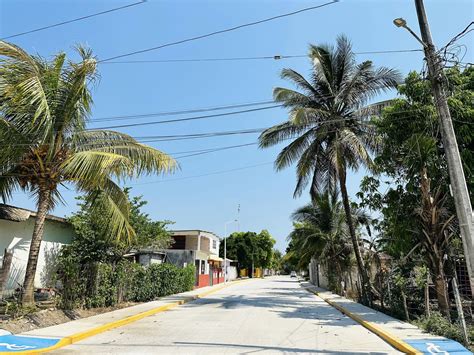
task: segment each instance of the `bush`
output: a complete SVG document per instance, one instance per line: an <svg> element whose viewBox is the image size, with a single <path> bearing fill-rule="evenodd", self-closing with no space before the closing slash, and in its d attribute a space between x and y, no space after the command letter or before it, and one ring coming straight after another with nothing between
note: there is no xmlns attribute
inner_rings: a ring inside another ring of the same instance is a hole
<svg viewBox="0 0 474 355"><path fill-rule="evenodd" d="M425 331L435 335L442 336L455 340L461 343L465 342L464 341L462 331L459 325L452 323L447 319L439 312L432 312L430 317L424 316L421 317L416 321L414 323Z"/></svg>
<svg viewBox="0 0 474 355"><path fill-rule="evenodd" d="M68 309L81 307L90 308L114 306L123 301L140 302L150 301L160 297L192 290L195 283L195 268L193 264L183 268L179 268L171 264L153 264L146 267L126 261L122 261L115 264L105 263L91 263L81 267L72 260L64 257L61 263L61 271L58 275L62 285L60 307Z"/></svg>

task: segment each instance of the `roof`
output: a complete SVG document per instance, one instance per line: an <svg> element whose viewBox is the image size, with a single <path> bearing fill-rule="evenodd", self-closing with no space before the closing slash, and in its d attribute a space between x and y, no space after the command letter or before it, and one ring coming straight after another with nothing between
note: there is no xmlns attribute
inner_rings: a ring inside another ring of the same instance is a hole
<svg viewBox="0 0 474 355"><path fill-rule="evenodd" d="M217 239L221 239L218 235L212 232L198 229L185 229L183 230L170 230L169 232L173 234L178 234L193 233L197 234L204 233L209 234L217 238Z"/></svg>
<svg viewBox="0 0 474 355"><path fill-rule="evenodd" d="M17 222L25 221L31 217L35 218L37 213L33 211L26 209L5 204L0 204L0 219L12 221ZM45 219L49 220L54 221L62 223L70 223L64 218L48 214Z"/></svg>

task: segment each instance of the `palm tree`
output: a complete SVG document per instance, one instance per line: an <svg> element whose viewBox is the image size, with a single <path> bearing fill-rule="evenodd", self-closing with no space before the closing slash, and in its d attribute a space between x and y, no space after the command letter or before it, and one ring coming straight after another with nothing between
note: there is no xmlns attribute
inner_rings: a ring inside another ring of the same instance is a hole
<svg viewBox="0 0 474 355"><path fill-rule="evenodd" d="M357 64L350 43L346 37L339 36L336 47L310 45L309 56L312 63L312 71L309 81L294 70L286 69L282 70L282 78L287 79L294 83L300 91L284 88L275 88L273 93L275 101L282 102L284 107L289 108L289 120L266 130L260 136L260 147L265 148L287 141L292 140L280 153L275 162L276 170L282 170L297 161L297 182L294 195L300 195L309 182L311 186L310 192L313 197L322 187L334 187L338 182L358 267L362 280L362 301L368 305L371 299L370 280L364 267L353 221L346 184L348 170L356 170L361 166L371 167L370 153L376 148L375 129L366 121L372 111L368 102L381 92L395 87L401 78L397 71L383 67L375 69L371 61L367 61Z"/></svg>
<svg viewBox="0 0 474 355"><path fill-rule="evenodd" d="M303 267L309 264L312 257L316 257L320 261L324 263L331 263L331 267L328 267L329 277L330 282L339 292L343 273L350 265L350 257L351 251L349 234L342 207L337 197L337 192L326 190L325 192L314 197L312 202L296 210L292 215L292 219L294 222L294 229L287 238L292 241L293 251L298 255L299 263L298 267Z"/></svg>
<svg viewBox="0 0 474 355"><path fill-rule="evenodd" d="M2 153L0 157L0 195L3 201L9 200L16 189L29 193L37 200L37 211L23 287L22 300L23 304L34 303L34 278L46 215L61 198L58 187L66 183L74 184L80 192L87 192L90 203L94 206L106 206L108 225L111 234L121 239L134 238L134 232L128 221L130 207L126 195L113 179L125 179L145 173L167 172L173 170L177 164L171 157L155 149L139 143L126 134L103 130L86 130L86 123L91 110L92 100L89 87L97 77L96 62L90 51L80 47L76 49L83 60L77 63L67 61L64 53L57 54L52 61L30 55L15 45L0 40L0 140L2 144Z"/></svg>

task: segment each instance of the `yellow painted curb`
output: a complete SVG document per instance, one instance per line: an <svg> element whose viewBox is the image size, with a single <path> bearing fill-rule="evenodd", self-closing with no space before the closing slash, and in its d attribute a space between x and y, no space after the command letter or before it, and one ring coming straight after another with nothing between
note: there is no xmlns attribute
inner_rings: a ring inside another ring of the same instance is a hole
<svg viewBox="0 0 474 355"><path fill-rule="evenodd" d="M365 320L361 317L349 311L335 302L328 299L322 296L316 291L314 291L308 288L303 287L308 291L314 294L325 301L327 303L360 324L387 342L391 345L398 350L403 352L407 354L416 355L423 355L423 353L421 352L402 340L386 331L377 325L371 322Z"/></svg>
<svg viewBox="0 0 474 355"><path fill-rule="evenodd" d="M46 348L34 350L30 350L15 352L0 352L0 354L10 354L14 353L19 354L36 354L43 353L67 346L82 340L115 328L120 327L158 313L163 312L189 302L199 299L233 285L253 279L246 279L244 280L234 281L196 295L149 310L115 321L81 332L62 338L53 346Z"/></svg>

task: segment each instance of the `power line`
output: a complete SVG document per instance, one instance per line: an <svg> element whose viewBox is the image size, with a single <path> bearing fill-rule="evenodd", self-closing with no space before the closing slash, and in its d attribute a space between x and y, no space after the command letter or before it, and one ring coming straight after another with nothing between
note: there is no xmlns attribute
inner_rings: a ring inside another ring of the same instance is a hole
<svg viewBox="0 0 474 355"><path fill-rule="evenodd" d="M282 18L295 15L300 13L317 9L326 6L334 4L339 0L333 0L323 4L305 8L295 11L275 16L252 22L247 23L240 25L212 32L205 34L192 37L172 42L167 43L153 47L148 48L123 54L107 58L99 61L99 63L125 57L152 51L181 44L184 43L198 40L220 34L237 30L243 28L248 27Z"/></svg>
<svg viewBox="0 0 474 355"><path fill-rule="evenodd" d="M101 64L136 64L159 63L172 63L205 62L234 61L242 61L265 60L274 60L276 61L286 59L302 58L306 58L309 56L306 54L298 54L296 55L282 55L264 56L242 57L233 57L211 58L191 58L151 60L141 60L119 61L113 61L101 62ZM401 49L399 50L387 50L375 51L353 52L357 55L374 54L386 54L401 53L422 52L422 49Z"/></svg>
<svg viewBox="0 0 474 355"><path fill-rule="evenodd" d="M182 122L186 121L199 120L209 118L227 116L259 111L271 109L284 106L282 105L275 105L266 107L250 109L219 114L205 115L185 118L166 120L147 122L137 123L109 126L86 129L89 130L113 129L118 128L126 128L140 126L144 126L160 124L176 122Z"/></svg>
<svg viewBox="0 0 474 355"><path fill-rule="evenodd" d="M127 8L143 4L147 1L145 0L141 0L141 1L127 5L122 6L103 11L73 19L54 24L38 28L23 32L11 35L0 39L3 40L21 36L28 34L45 30L51 28L56 27L75 22L94 17L112 12L118 11Z"/></svg>
<svg viewBox="0 0 474 355"><path fill-rule="evenodd" d="M116 120L126 120L138 118L179 115L184 114L203 112L223 110L238 108L256 106L275 103L272 99L271 101L263 101L247 103L220 106L204 108L200 108L184 110L174 111L160 112L140 114L136 114L116 116L101 117L89 120L92 122L115 121Z"/></svg>
<svg viewBox="0 0 474 355"><path fill-rule="evenodd" d="M159 142L205 138L209 138L223 136L245 134L249 134L260 133L272 127L263 127L261 128L256 128L236 130L211 132L197 133L173 135L158 135L136 136L130 136L134 139L141 143ZM360 117L348 117L344 118L334 119L322 121L317 123L324 125L324 124L341 122L354 120L355 121L360 121L364 119ZM410 113L408 112L421 113L418 109L413 109L411 110L406 110L394 112L388 112L387 115L394 115L402 113ZM394 121L402 121L417 117L417 115L409 115L401 117L397 117ZM16 143L8 145L4 144L0 146L30 146L30 143ZM99 139L97 141L93 141L86 145L94 145L103 140ZM454 121L458 121L464 123L469 123L467 122L454 119ZM42 144L44 147L50 144Z"/></svg>
<svg viewBox="0 0 474 355"><path fill-rule="evenodd" d="M141 183L133 184L127 184L127 186L133 186L146 185L150 184L166 182L173 181L183 180L195 178L208 176L222 174L236 171L243 170L251 168L258 167L266 165L274 164L273 160L272 162L266 162L258 164L251 165L245 166L238 168L223 170L212 172L204 174L188 176L179 178L161 180L157 181L153 181Z"/></svg>

